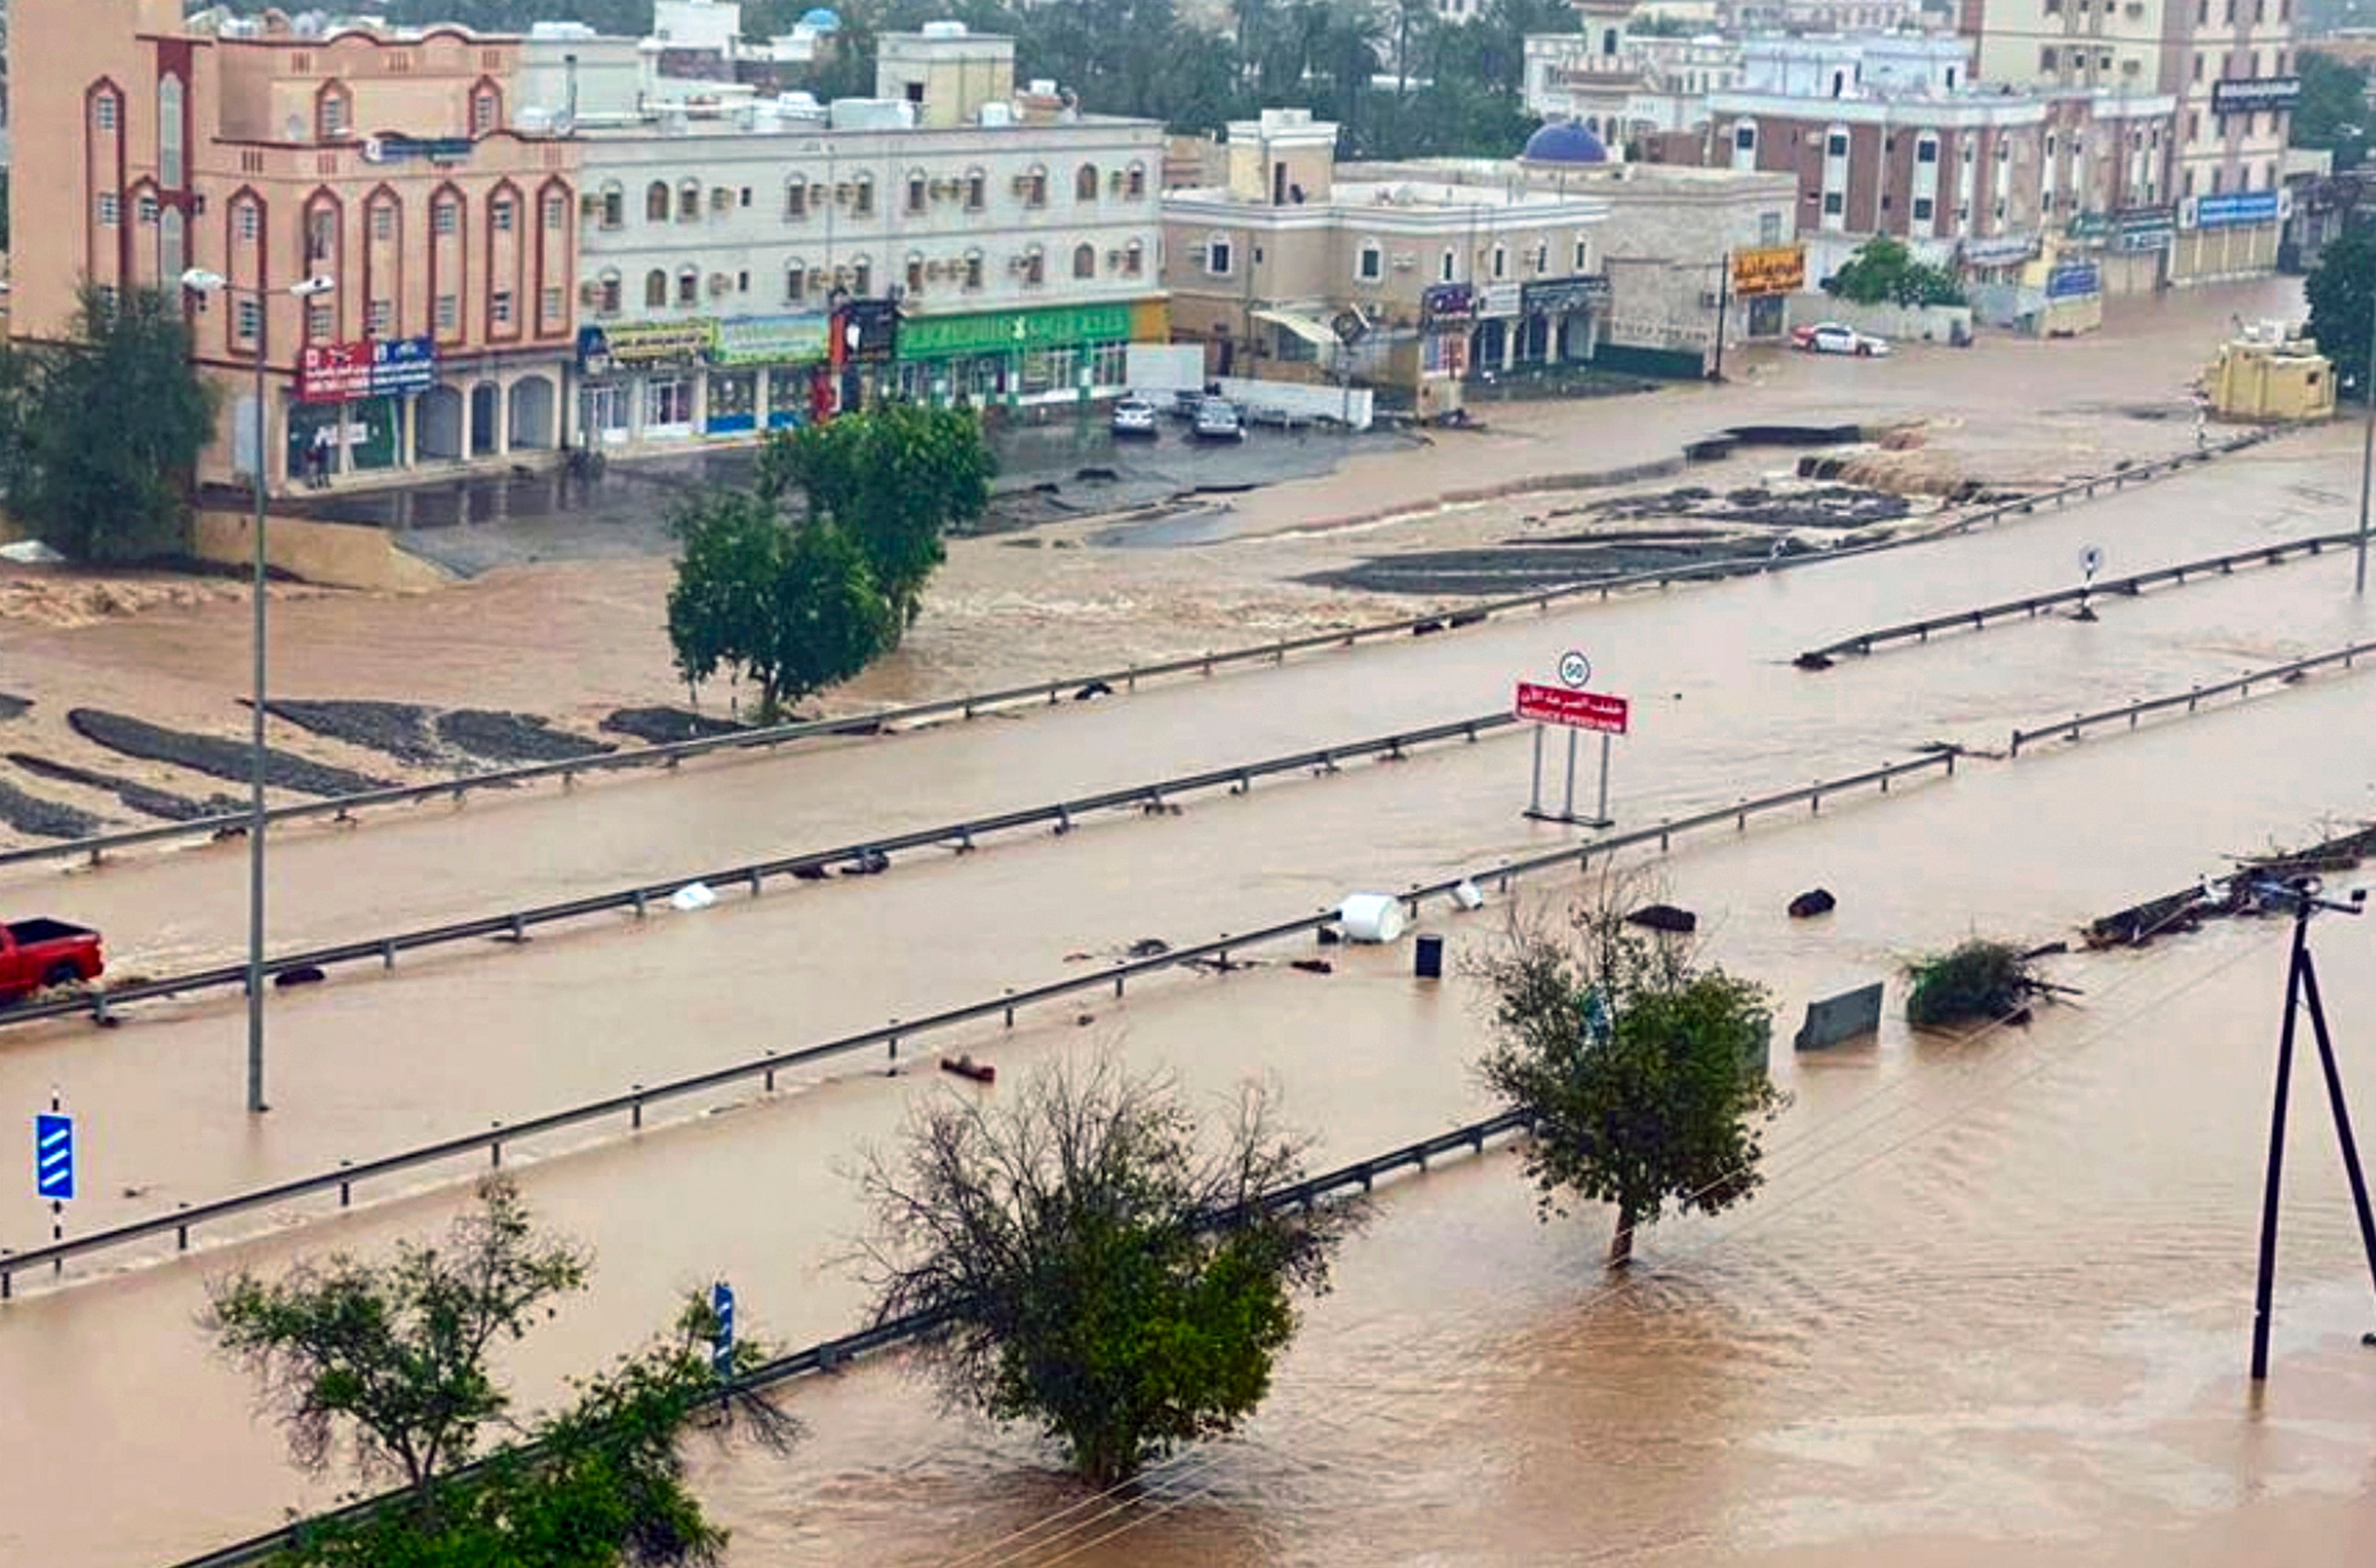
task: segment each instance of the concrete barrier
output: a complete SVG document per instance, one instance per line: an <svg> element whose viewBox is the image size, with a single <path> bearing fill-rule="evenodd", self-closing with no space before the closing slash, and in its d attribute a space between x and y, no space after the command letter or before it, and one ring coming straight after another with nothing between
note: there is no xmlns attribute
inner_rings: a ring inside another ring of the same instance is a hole
<svg viewBox="0 0 2376 1568"><path fill-rule="evenodd" d="M1808 1004L1804 1022L1793 1039L1794 1049L1800 1051L1823 1050L1878 1031L1884 983L1876 981Z"/></svg>

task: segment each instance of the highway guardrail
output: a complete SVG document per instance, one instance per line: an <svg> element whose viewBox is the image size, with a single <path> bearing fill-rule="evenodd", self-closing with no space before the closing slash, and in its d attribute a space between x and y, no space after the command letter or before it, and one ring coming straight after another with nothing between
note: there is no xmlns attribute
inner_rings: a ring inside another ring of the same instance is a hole
<svg viewBox="0 0 2376 1568"><path fill-rule="evenodd" d="M2210 685L2197 685L2185 692L2149 698L2089 713L2074 714L2070 719L2027 730L2016 729L2012 732L2009 754L2018 758L2023 747L2045 739L2061 738L2077 742L2086 730L2123 719L2133 730L2141 718L2153 713L2181 708L2192 714L2202 703L2231 693L2247 698L2254 686L2288 685L2312 671L2334 665L2349 670L2358 659L2376 651L2376 642L2361 642Z"/></svg>

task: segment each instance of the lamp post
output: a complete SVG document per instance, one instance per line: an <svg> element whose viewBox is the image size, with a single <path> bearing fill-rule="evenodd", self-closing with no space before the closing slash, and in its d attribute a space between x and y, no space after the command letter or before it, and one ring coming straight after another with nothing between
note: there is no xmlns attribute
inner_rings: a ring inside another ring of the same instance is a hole
<svg viewBox="0 0 2376 1568"><path fill-rule="evenodd" d="M2370 540L2371 465L2376 465L2376 299L2372 299L2369 357L2362 373L2361 388L2364 409L2362 467L2355 571L2355 596L2365 596Z"/></svg>
<svg viewBox="0 0 2376 1568"><path fill-rule="evenodd" d="M235 286L220 273L194 267L182 274L181 286L192 292L254 300L257 312L253 405L255 435L251 480L254 498L252 577L253 651L252 695L251 819L248 827L250 885L246 975L247 1025L246 1108L252 1114L267 1111L264 1074L265 851L266 818L267 583L266 527L267 443L267 385L269 294L280 292L303 301L330 292L336 286L331 279L315 275L279 291Z"/></svg>

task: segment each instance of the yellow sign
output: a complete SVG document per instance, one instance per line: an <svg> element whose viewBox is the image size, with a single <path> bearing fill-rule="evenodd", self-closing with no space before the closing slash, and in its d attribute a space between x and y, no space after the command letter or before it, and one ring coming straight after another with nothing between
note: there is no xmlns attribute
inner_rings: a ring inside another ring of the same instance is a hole
<svg viewBox="0 0 2376 1568"><path fill-rule="evenodd" d="M1733 292L1743 297L1785 294L1800 291L1805 286L1805 253L1802 246L1788 245L1736 252L1732 259Z"/></svg>

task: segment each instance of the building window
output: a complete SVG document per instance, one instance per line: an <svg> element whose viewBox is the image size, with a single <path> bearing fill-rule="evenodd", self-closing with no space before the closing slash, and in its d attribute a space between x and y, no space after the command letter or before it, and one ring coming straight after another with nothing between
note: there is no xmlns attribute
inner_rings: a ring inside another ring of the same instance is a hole
<svg viewBox="0 0 2376 1568"><path fill-rule="evenodd" d="M119 114L117 99L111 93L103 93L93 99L93 126L100 133L113 133L118 129Z"/></svg>
<svg viewBox="0 0 2376 1568"><path fill-rule="evenodd" d="M507 196L496 197L490 208L492 226L496 232L508 233L514 231L516 220L516 210L514 201Z"/></svg>
<svg viewBox="0 0 2376 1568"><path fill-rule="evenodd" d="M979 169L968 171L965 182L965 209L969 212L980 212L985 209L986 202L986 174Z"/></svg>
<svg viewBox="0 0 2376 1568"><path fill-rule="evenodd" d="M2041 72L2052 73L2058 68L2058 51L2054 46L2043 45L2038 50L2038 66Z"/></svg>
<svg viewBox="0 0 2376 1568"><path fill-rule="evenodd" d="M1505 278L1507 267L1507 252L1503 245L1498 244L1491 248L1490 259L1490 276L1497 281Z"/></svg>
<svg viewBox="0 0 2376 1568"><path fill-rule="evenodd" d="M509 327L514 322L514 296L510 291L494 291L490 297L490 319L493 326L499 328Z"/></svg>
<svg viewBox="0 0 2376 1568"><path fill-rule="evenodd" d="M383 243L392 242L395 237L396 208L390 202L374 203L369 214L370 235L374 241Z"/></svg>
<svg viewBox="0 0 2376 1568"><path fill-rule="evenodd" d="M345 137L351 128L351 104L349 95L343 88L333 85L325 87L317 100L317 140L334 140Z"/></svg>
<svg viewBox="0 0 2376 1568"><path fill-rule="evenodd" d="M1827 133L1825 148L1826 156L1832 158L1847 158L1849 153L1849 136L1845 130L1835 130Z"/></svg>
<svg viewBox="0 0 2376 1568"><path fill-rule="evenodd" d="M1756 126L1752 123L1743 122L1735 126L1733 134L1733 146L1738 152L1753 152L1756 147L1757 137Z"/></svg>
<svg viewBox="0 0 2376 1568"><path fill-rule="evenodd" d="M1095 202L1099 194L1099 172L1093 163L1084 163L1076 171L1075 187L1076 202Z"/></svg>
<svg viewBox="0 0 2376 1568"><path fill-rule="evenodd" d="M328 263L335 255L339 215L335 209L327 207L315 207L307 211L305 222L306 241L305 253L308 265L316 267Z"/></svg>
<svg viewBox="0 0 2376 1568"><path fill-rule="evenodd" d="M1447 283L1455 280L1456 263L1455 251L1447 248L1441 254L1439 268L1439 281Z"/></svg>
<svg viewBox="0 0 2376 1568"><path fill-rule="evenodd" d="M1135 278L1143 275L1144 247L1140 241L1134 239L1123 249L1123 270L1125 276Z"/></svg>
<svg viewBox="0 0 2376 1568"><path fill-rule="evenodd" d="M598 280L596 288L598 313L606 315L615 315L623 309L623 290L621 278L615 270L606 270Z"/></svg>
<svg viewBox="0 0 2376 1568"><path fill-rule="evenodd" d="M1144 165L1135 162L1128 167L1125 176L1125 194L1131 200L1142 199L1146 193L1146 171Z"/></svg>
<svg viewBox="0 0 2376 1568"><path fill-rule="evenodd" d="M1044 282L1044 252L1035 245L1024 255L1022 270L1023 281L1027 287L1038 287Z"/></svg>
<svg viewBox="0 0 2376 1568"><path fill-rule="evenodd" d="M606 231L616 231L624 226L624 189L613 181L605 184L600 193L600 226Z"/></svg>
<svg viewBox="0 0 2376 1568"><path fill-rule="evenodd" d="M254 201L241 201L235 208L234 227L239 241L247 244L255 243L259 239L260 224L260 212Z"/></svg>
<svg viewBox="0 0 2376 1568"><path fill-rule="evenodd" d="M441 236L453 236L459 231L459 204L449 199L441 199L433 208L433 233Z"/></svg>
<svg viewBox="0 0 2376 1568"><path fill-rule="evenodd" d="M1209 240L1206 249L1206 271L1215 276L1228 276L1232 270L1233 259L1231 244L1228 239L1216 235Z"/></svg>
<svg viewBox="0 0 2376 1568"><path fill-rule="evenodd" d="M1589 248L1586 240L1579 238L1574 242L1572 272L1581 274L1589 273Z"/></svg>
<svg viewBox="0 0 2376 1568"><path fill-rule="evenodd" d="M1911 208L1912 221L1920 224L1927 224L1932 221L1935 210L1934 198L1924 196L1917 196L1912 199Z"/></svg>
<svg viewBox="0 0 2376 1568"><path fill-rule="evenodd" d="M1075 279L1086 279L1095 278L1096 254L1093 244L1082 242L1074 248L1072 263L1072 275Z"/></svg>
<svg viewBox="0 0 2376 1568"><path fill-rule="evenodd" d="M1916 163L1934 166L1938 161L1939 145L1935 137L1927 135L1918 138L1915 150Z"/></svg>
<svg viewBox="0 0 2376 1568"><path fill-rule="evenodd" d="M676 219L680 222L695 222L701 217L701 186L697 181L687 180L681 183L677 195Z"/></svg>
<svg viewBox="0 0 2376 1568"><path fill-rule="evenodd" d="M909 255L905 265L906 291L910 295L921 295L924 291L926 273L925 262L921 255Z"/></svg>
<svg viewBox="0 0 2376 1568"><path fill-rule="evenodd" d="M677 279L676 299L677 305L688 307L697 304L699 296L698 291L699 278L697 270L689 267L680 270Z"/></svg>
<svg viewBox="0 0 2376 1568"><path fill-rule="evenodd" d="M646 308L665 308L668 303L668 278L665 270L654 269L647 273L644 295Z"/></svg>
<svg viewBox="0 0 2376 1568"><path fill-rule="evenodd" d="M854 181L852 205L853 217L871 217L874 208L873 183L871 176L861 174Z"/></svg>
<svg viewBox="0 0 2376 1568"><path fill-rule="evenodd" d="M234 336L239 342L253 344L260 334L260 303L252 296L240 296L234 300Z"/></svg>
<svg viewBox="0 0 2376 1568"><path fill-rule="evenodd" d="M964 264L964 288L969 291L980 291L983 285L983 255L979 250L967 253Z"/></svg>
<svg viewBox="0 0 2376 1568"><path fill-rule="evenodd" d="M802 220L807 215L807 186L803 181L796 178L788 183L785 188L784 217L787 221Z"/></svg>
<svg viewBox="0 0 2376 1568"><path fill-rule="evenodd" d="M671 193L666 182L655 181L647 187L646 218L647 222L661 223L669 221L671 212Z"/></svg>
<svg viewBox="0 0 2376 1568"><path fill-rule="evenodd" d="M142 227L154 226L158 220L160 210L159 199L152 194L144 193L136 199L137 220Z"/></svg>
<svg viewBox="0 0 2376 1568"><path fill-rule="evenodd" d="M797 304L802 301L806 293L808 274L803 262L792 261L787 264L785 270L785 303Z"/></svg>
<svg viewBox="0 0 2376 1568"><path fill-rule="evenodd" d="M1047 175L1044 168L1035 165L1019 180L1020 187L1026 207L1036 209L1044 208L1047 203Z"/></svg>
<svg viewBox="0 0 2376 1568"><path fill-rule="evenodd" d="M366 333L374 338L385 338L391 335L394 324L393 302L384 299L369 301L365 315Z"/></svg>
<svg viewBox="0 0 2376 1568"><path fill-rule="evenodd" d="M907 180L906 211L910 215L921 214L926 210L928 196L928 180L921 172L911 172Z"/></svg>
<svg viewBox="0 0 2376 1568"><path fill-rule="evenodd" d="M181 78L170 74L160 78L158 89L158 137L160 183L168 188L178 188L185 183L184 136L184 90Z"/></svg>
<svg viewBox="0 0 2376 1568"><path fill-rule="evenodd" d="M457 330L459 322L458 300L457 295L450 293L437 295L434 305L435 330L440 334L451 334Z"/></svg>
<svg viewBox="0 0 2376 1568"><path fill-rule="evenodd" d="M305 333L308 339L326 339L333 336L336 329L334 305L327 299L311 299L306 302L305 315Z"/></svg>
<svg viewBox="0 0 2376 1568"><path fill-rule="evenodd" d="M646 422L647 426L688 426L693 421L693 385L688 377L668 376L647 381L646 390Z"/></svg>
<svg viewBox="0 0 2376 1568"><path fill-rule="evenodd" d="M1822 203L1822 211L1826 216L1841 216L1844 212L1844 194L1836 191L1824 193Z"/></svg>
<svg viewBox="0 0 2376 1568"><path fill-rule="evenodd" d="M97 221L101 227L116 228L120 222L120 198L114 192L100 192L96 197L96 210Z"/></svg>
<svg viewBox="0 0 2376 1568"><path fill-rule="evenodd" d="M542 206L543 228L550 232L558 232L565 229L567 217L567 200L563 193L550 191L543 199Z"/></svg>
<svg viewBox="0 0 2376 1568"><path fill-rule="evenodd" d="M1359 281L1376 282L1384 279L1384 258L1381 247L1374 242L1364 242L1360 248L1357 258L1356 275Z"/></svg>
<svg viewBox="0 0 2376 1568"><path fill-rule="evenodd" d="M1767 247L1776 246L1783 244L1785 215L1777 211L1766 211L1759 215L1760 245Z"/></svg>
<svg viewBox="0 0 2376 1568"><path fill-rule="evenodd" d="M500 94L492 88L482 88L473 94L471 104L471 128L474 137L485 137L499 127L501 116Z"/></svg>

